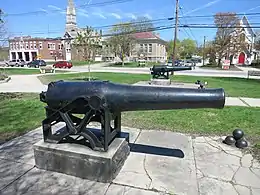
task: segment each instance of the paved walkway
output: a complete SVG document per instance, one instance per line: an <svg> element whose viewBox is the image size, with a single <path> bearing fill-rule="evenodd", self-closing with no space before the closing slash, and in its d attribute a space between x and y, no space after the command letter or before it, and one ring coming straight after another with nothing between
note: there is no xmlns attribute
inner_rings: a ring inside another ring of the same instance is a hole
<svg viewBox="0 0 260 195"><path fill-rule="evenodd" d="M47 88L47 86L43 85L37 77L36 75L12 75L10 81L6 83L1 83L0 86L0 92L37 92L45 91Z"/></svg>
<svg viewBox="0 0 260 195"><path fill-rule="evenodd" d="M130 133L130 141L132 144L131 152L122 169L112 183L102 183L85 180L71 176L48 171L40 170L35 167L34 156L32 148L34 143L42 139L41 127L23 136L10 141L0 146L0 194L4 195L21 194L27 195L36 194L60 194L115 195L161 195L165 194L188 195L260 195L260 163L249 154L244 153L240 150L223 144L221 137L193 137L183 134L165 131L132 129L124 127L123 130Z"/></svg>

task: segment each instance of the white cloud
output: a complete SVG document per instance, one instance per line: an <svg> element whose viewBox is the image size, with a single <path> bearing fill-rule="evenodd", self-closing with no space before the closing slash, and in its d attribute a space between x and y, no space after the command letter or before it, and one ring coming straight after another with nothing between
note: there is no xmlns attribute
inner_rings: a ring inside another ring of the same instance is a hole
<svg viewBox="0 0 260 195"><path fill-rule="evenodd" d="M48 13L48 11L44 9L40 8L40 11L47 13Z"/></svg>
<svg viewBox="0 0 260 195"><path fill-rule="evenodd" d="M101 17L100 18L106 19L106 18L102 13L98 12L95 12L91 14Z"/></svg>
<svg viewBox="0 0 260 195"><path fill-rule="evenodd" d="M86 17L89 17L88 12L86 10L82 9L78 9L78 15Z"/></svg>
<svg viewBox="0 0 260 195"><path fill-rule="evenodd" d="M258 6L253 8L252 8L246 11L250 11L260 8L260 6Z"/></svg>
<svg viewBox="0 0 260 195"><path fill-rule="evenodd" d="M56 11L58 11L58 13L65 15L66 13L67 12L59 7L52 5L48 5L48 7L55 10ZM48 11L51 12L51 11L52 10Z"/></svg>
<svg viewBox="0 0 260 195"><path fill-rule="evenodd" d="M133 19L137 19L137 18L133 13L129 13L127 14L126 15L126 16Z"/></svg>
<svg viewBox="0 0 260 195"><path fill-rule="evenodd" d="M146 17L151 20L152 18L152 16L148 14L146 14L142 16Z"/></svg>
<svg viewBox="0 0 260 195"><path fill-rule="evenodd" d="M183 15L184 16L191 13L195 12L202 9L207 8L219 2L220 1L222 0L214 0L210 2L206 4L205 4L202 6L194 9L188 12Z"/></svg>
<svg viewBox="0 0 260 195"><path fill-rule="evenodd" d="M53 5L48 5L48 7L56 10L63 10L61 8Z"/></svg>
<svg viewBox="0 0 260 195"><path fill-rule="evenodd" d="M121 16L120 15L115 13L111 13L111 15L118 19L121 19Z"/></svg>
<svg viewBox="0 0 260 195"><path fill-rule="evenodd" d="M89 15L85 13L79 12L78 11L78 15L86 17L89 17Z"/></svg>

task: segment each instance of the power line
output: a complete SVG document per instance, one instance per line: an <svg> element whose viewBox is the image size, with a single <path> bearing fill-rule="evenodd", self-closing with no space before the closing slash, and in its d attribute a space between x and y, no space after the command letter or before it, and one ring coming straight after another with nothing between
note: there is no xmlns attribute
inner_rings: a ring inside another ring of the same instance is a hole
<svg viewBox="0 0 260 195"><path fill-rule="evenodd" d="M194 39L196 41L197 40L190 28L189 27L189 32L190 30L191 35ZM184 9L182 5L182 8L180 9L183 17L184 14L182 10L183 9ZM184 19L187 25L187 23L188 23L185 17Z"/></svg>

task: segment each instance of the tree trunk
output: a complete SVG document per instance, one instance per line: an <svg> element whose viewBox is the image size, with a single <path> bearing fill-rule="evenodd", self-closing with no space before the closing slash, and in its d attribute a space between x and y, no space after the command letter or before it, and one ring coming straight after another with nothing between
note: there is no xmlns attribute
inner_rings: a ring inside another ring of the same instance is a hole
<svg viewBox="0 0 260 195"><path fill-rule="evenodd" d="M124 53L122 53L122 57L121 58L122 62L122 66L124 66Z"/></svg>

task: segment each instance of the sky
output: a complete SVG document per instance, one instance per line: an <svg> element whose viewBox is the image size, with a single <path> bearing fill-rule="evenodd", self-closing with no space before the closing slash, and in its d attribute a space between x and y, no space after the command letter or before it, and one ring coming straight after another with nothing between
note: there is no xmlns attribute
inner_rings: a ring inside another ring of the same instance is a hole
<svg viewBox="0 0 260 195"><path fill-rule="evenodd" d="M64 35L66 16L66 9L68 0L1 0L0 7L5 14L3 18L6 23L6 27L10 36L25 36L30 35L34 37L59 37ZM119 3L115 1L119 0L73 0L77 9L77 23L78 27L84 27L88 26L97 27L114 24L134 19L140 16L144 16L152 20L174 17L175 11L175 0L124 0L127 2ZM245 13L260 13L260 0L179 0L179 17L185 16L179 19L180 25L189 24L214 24L213 17L205 18L188 18L187 16L209 15L213 15L218 12L234 12L242 14ZM196 40L198 44L202 44L205 35L207 41L213 38L215 34L215 29L199 29L179 28L178 33L178 39L190 38ZM168 41L174 38L174 29L168 29L159 31L161 38ZM172 26L175 21L158 21L153 25L158 26ZM248 17L250 23L260 22L260 15ZM117 3L100 6L101 2L113 1Z"/></svg>

